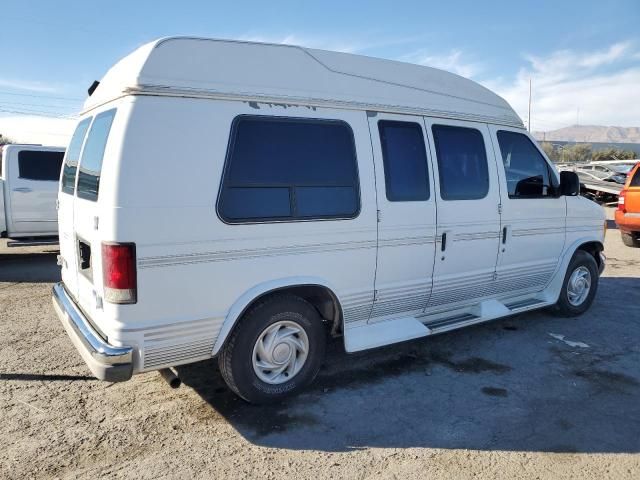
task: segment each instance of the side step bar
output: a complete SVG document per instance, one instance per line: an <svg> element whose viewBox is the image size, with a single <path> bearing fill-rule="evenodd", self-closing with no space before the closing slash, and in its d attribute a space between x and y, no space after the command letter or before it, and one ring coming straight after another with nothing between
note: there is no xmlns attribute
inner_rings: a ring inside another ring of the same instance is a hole
<svg viewBox="0 0 640 480"><path fill-rule="evenodd" d="M32 238L21 240L20 239L10 240L7 243L7 247L26 247L43 246L58 245L59 241L58 237L45 237L41 238Z"/></svg>

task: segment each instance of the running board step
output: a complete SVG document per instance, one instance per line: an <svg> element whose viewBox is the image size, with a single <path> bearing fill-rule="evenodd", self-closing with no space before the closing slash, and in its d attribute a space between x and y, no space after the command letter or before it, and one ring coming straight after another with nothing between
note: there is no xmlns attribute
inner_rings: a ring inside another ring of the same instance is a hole
<svg viewBox="0 0 640 480"><path fill-rule="evenodd" d="M426 336L431 333L430 329L413 317L402 317L404 318L393 319L346 329L344 334L345 350L350 353L405 341Z"/></svg>
<svg viewBox="0 0 640 480"><path fill-rule="evenodd" d="M59 241L57 236L53 238L32 239L18 240L9 240L7 243L7 247L28 247L41 246L58 245Z"/></svg>

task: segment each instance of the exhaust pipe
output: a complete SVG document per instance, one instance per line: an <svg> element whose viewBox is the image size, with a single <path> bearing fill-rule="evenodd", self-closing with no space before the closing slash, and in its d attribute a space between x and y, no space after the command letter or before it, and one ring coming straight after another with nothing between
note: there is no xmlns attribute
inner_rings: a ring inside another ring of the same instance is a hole
<svg viewBox="0 0 640 480"><path fill-rule="evenodd" d="M171 388L176 389L181 386L181 381L174 370L170 368L160 369L159 372L163 379L169 384Z"/></svg>

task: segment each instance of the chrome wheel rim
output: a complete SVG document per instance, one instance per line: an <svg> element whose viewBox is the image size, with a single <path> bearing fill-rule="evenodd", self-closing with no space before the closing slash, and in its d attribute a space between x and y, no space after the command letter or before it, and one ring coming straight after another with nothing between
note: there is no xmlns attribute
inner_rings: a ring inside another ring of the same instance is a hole
<svg viewBox="0 0 640 480"><path fill-rule="evenodd" d="M570 304L574 306L579 306L584 302L589 294L591 285L591 273L586 267L580 266L572 272L567 285L567 297Z"/></svg>
<svg viewBox="0 0 640 480"><path fill-rule="evenodd" d="M273 385L285 383L297 375L303 367L307 359L309 348L309 342L307 334L301 326L294 322L288 321L278 321L265 329L258 338L253 349L252 361L254 371L260 380Z"/></svg>

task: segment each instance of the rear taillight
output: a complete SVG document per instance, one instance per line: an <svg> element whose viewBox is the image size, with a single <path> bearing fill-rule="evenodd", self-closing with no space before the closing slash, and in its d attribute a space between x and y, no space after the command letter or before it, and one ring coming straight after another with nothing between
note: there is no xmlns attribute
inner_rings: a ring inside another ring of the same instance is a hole
<svg viewBox="0 0 640 480"><path fill-rule="evenodd" d="M105 300L111 303L122 304L129 304L136 303L137 297L137 282L135 244L131 243L102 243L102 262L103 272L104 294Z"/></svg>
<svg viewBox="0 0 640 480"><path fill-rule="evenodd" d="M625 200L626 190L623 189L619 194L617 208L619 211L626 212L625 207Z"/></svg>

